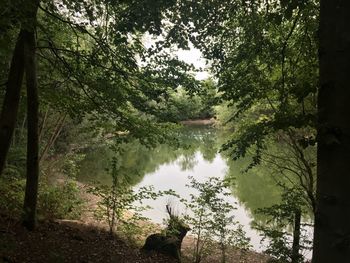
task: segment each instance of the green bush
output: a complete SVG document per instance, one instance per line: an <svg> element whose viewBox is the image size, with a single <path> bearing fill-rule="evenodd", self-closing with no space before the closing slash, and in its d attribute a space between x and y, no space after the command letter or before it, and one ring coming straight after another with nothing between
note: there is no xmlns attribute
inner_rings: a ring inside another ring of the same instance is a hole
<svg viewBox="0 0 350 263"><path fill-rule="evenodd" d="M1 213L9 217L14 218L19 218L22 212L24 196L25 180L19 179L6 179L2 178L0 181L0 205Z"/></svg>
<svg viewBox="0 0 350 263"><path fill-rule="evenodd" d="M196 190L197 194L190 194L190 198L181 200L189 212L184 217L186 221L190 226L195 240L193 251L193 262L199 263L208 255L212 253L214 248L213 243L217 245L221 252L221 263L227 262L227 249L234 247L246 250L250 248L250 240L246 235L242 227L239 222L234 220L233 212L236 208L226 198L231 195L229 189L231 182L214 177L209 178L203 182L198 182L195 178L190 176L190 183L186 186Z"/></svg>
<svg viewBox="0 0 350 263"><path fill-rule="evenodd" d="M68 180L62 184L52 185L45 183L41 183L39 187L38 204L38 215L40 219L76 219L80 218L82 212L83 206L83 201L79 194L79 190L76 182L72 180Z"/></svg>

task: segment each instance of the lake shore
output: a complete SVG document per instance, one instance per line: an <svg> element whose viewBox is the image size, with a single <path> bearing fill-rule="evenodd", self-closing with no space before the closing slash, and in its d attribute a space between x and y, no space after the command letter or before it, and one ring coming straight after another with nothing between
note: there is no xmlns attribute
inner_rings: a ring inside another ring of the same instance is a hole
<svg viewBox="0 0 350 263"><path fill-rule="evenodd" d="M180 124L187 125L200 126L215 125L217 121L213 118L209 118L211 119L192 119L180 121Z"/></svg>
<svg viewBox="0 0 350 263"><path fill-rule="evenodd" d="M72 263L76 262L137 263L156 263L160 262L165 263L177 262L175 260L164 255L155 253L145 254L140 251L146 237L150 234L160 232L163 227L159 224L148 221L140 221L139 224L145 232L133 238L121 232L111 235L108 230L108 223L99 221L94 218L93 213L97 205L99 198L87 192L88 185L81 183L77 183L81 196L86 201L84 212L78 220L59 219L47 221L39 221L35 231L27 231L21 224L19 220L0 213L0 262L67 262ZM266 263L269 257L265 255L250 250L244 251L237 249L231 248L227 250L228 262L239 262ZM191 257L195 238L189 234L184 240L182 244L182 252L183 258L182 262L192 262ZM216 248L206 257L201 262L205 263L214 262L220 262L220 251ZM55 181L59 184L63 182L64 178ZM128 211L126 217L132 215Z"/></svg>
<svg viewBox="0 0 350 263"><path fill-rule="evenodd" d="M87 185L80 183L78 184L84 193L82 197L87 201L87 208L81 219L80 224L85 225L106 231L108 230L108 226L106 222L97 221L93 216L92 211L97 205L98 197L86 192ZM228 262L234 262L267 263L270 257L264 254L251 250L243 250L235 248L227 248L227 256ZM153 222L149 220L145 221L139 221L139 225L145 230L137 236L133 243L138 249L141 248L148 235L161 232L164 228L164 226ZM195 237L191 234L187 234L183 241L181 250L182 250L183 262L192 262L192 255L195 241ZM220 262L221 258L220 248L214 244L215 247L212 252L204 257L201 262L205 263ZM131 216L132 212L126 212L126 217ZM119 233L119 238L123 238L123 234ZM76 225L76 220L71 225ZM66 219L65 223L70 224Z"/></svg>

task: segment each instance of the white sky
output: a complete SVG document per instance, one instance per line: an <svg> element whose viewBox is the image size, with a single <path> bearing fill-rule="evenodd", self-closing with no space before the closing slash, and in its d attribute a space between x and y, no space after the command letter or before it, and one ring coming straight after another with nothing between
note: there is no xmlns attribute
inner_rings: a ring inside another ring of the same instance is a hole
<svg viewBox="0 0 350 263"><path fill-rule="evenodd" d="M206 60L202 57L202 53L198 49L194 48L192 44L190 46L190 50L179 50L175 53L178 57L181 60L189 64L193 64L196 68L200 68L204 70L203 71L194 73L197 80L202 80L206 79L210 76L208 71L205 70L207 69Z"/></svg>
<svg viewBox="0 0 350 263"><path fill-rule="evenodd" d="M208 66L206 65L206 61L203 57L202 54L199 49L194 48L192 44L190 42L190 48L189 50L185 50L179 49L176 50L172 48L171 50L173 51L174 55L178 57L181 60L189 64L193 64L197 69L203 69L199 72L194 73L196 79L199 80L204 80L210 77L210 73L208 71ZM147 34L144 35L144 39L143 41L146 48L150 48L152 44L154 44L156 40L161 40L161 37L156 38L158 39L153 39L151 35Z"/></svg>

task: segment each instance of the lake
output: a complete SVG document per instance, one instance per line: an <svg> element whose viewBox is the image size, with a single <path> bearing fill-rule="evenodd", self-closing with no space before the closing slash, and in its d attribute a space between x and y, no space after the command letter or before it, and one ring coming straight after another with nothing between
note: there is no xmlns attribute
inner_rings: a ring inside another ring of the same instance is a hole
<svg viewBox="0 0 350 263"><path fill-rule="evenodd" d="M226 140L228 135L214 128L203 126L184 127L179 134L179 147L163 144L151 149L142 145L136 140L123 144L120 148L120 153L116 155L108 146L95 147L88 150L85 158L81 163L81 169L77 180L84 182L98 181L104 184L111 184L112 180L106 168L113 156L117 158L120 167L119 171L135 189L145 186L151 185L157 190L173 189L182 197L187 197L194 191L186 186L189 181L188 176L192 176L199 181L204 181L210 177L223 178L227 177L234 178L234 182L231 187L232 196L228 199L237 208L234 213L236 220L244 226L247 236L251 238L251 244L256 251L262 251L260 244L261 239L259 233L250 227L252 220L263 221L263 217L253 212L258 208L270 206L280 200L280 190L267 172L261 168L255 168L242 173L249 163L249 159L244 159L237 161L232 161L227 154L219 152L220 146ZM156 200L149 200L145 203L153 208L143 214L148 217L154 222L161 223L166 216L165 204L169 201L169 197L162 197ZM183 206L175 204L179 212L183 212Z"/></svg>

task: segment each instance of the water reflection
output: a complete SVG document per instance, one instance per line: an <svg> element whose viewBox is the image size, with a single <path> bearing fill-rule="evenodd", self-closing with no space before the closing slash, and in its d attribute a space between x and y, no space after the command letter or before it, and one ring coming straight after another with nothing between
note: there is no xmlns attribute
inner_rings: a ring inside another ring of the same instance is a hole
<svg viewBox="0 0 350 263"><path fill-rule="evenodd" d="M150 149L142 145L136 140L120 146L122 154L118 156L120 165L119 172L132 185L136 188L152 184L156 190L174 189L182 197L189 197L191 190L186 187L189 174L199 181L203 181L212 176L223 178L227 176L234 179L231 202L237 203L236 218L245 228L249 237L251 237L254 248L259 251L260 238L258 233L250 228L250 223L253 219L263 221L262 216L254 213L257 208L269 206L279 201L279 191L267 170L255 168L246 173L240 173L248 164L248 160L233 161L223 153L218 152L226 137L224 133L209 127L185 127L179 134L180 145L176 147L165 144L160 145L156 148ZM105 146L89 150L86 154L86 158L81 164L81 170L77 180L85 182L98 181L104 184L110 184L112 180L105 168L108 167L108 163L115 154L109 147ZM165 205L168 201L166 196L155 201L150 201L146 203L154 208L145 214L154 221L160 223L166 215L165 210Z"/></svg>
<svg viewBox="0 0 350 263"><path fill-rule="evenodd" d="M128 181L131 185L135 185L141 181L146 174L152 173L161 165L171 163L175 161L178 162L183 170L189 170L193 168L197 161L194 154L199 151L203 156L206 161L213 161L219 148L217 141L215 129L208 127L186 127L179 131L178 135L180 144L176 147L172 145L163 144L151 149L141 144L136 140L127 143L123 143L119 148L122 153L118 157L120 165L119 171ZM110 184L112 181L106 169L109 165L110 160L117 154L107 145L103 145L85 150L86 157L80 164L80 171L78 175L78 180L85 182L98 181L104 184Z"/></svg>

